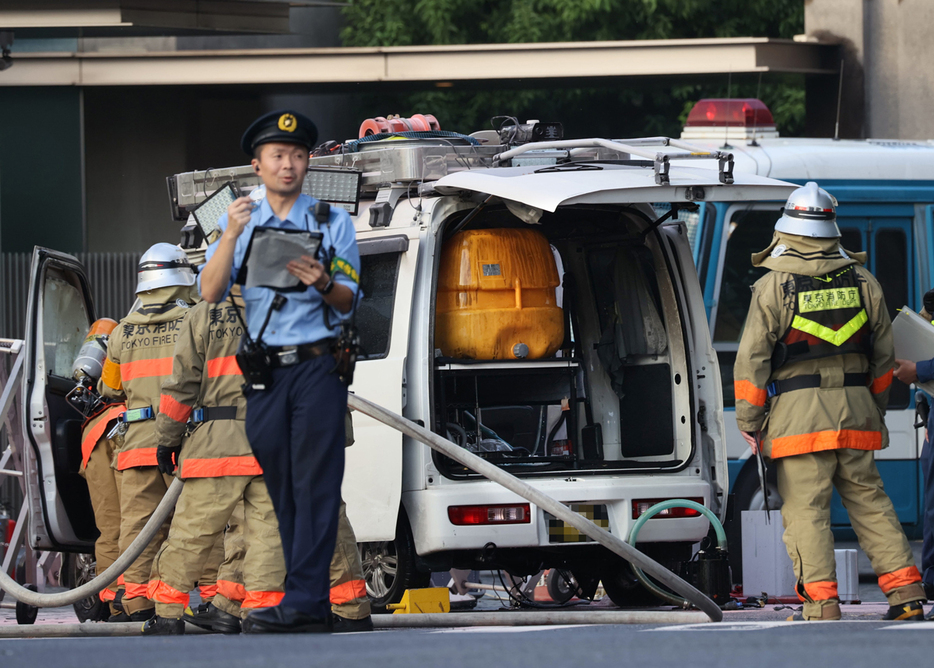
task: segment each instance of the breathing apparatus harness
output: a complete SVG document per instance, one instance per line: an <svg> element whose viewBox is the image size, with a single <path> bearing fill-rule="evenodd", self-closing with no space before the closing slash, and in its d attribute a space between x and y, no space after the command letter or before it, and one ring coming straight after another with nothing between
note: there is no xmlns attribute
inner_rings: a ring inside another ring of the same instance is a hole
<svg viewBox="0 0 934 668"><path fill-rule="evenodd" d="M345 385L351 384L359 348L359 338L356 328L356 311L359 301L359 289L355 297L351 319L340 323L340 333L336 341L327 340L299 346L287 346L279 353L261 340L274 311L279 311L288 300L278 289L255 340L250 335L239 306L235 304L237 315L245 331L235 358L246 380L243 389L265 390L272 385L272 369L278 366L287 366L328 353L334 356L335 364L330 373L336 373ZM320 201L314 205L313 214L319 226L324 225L328 228L330 243L328 248L319 247L318 253L323 256L324 264L329 268L330 286L335 271L343 271L352 277L356 272L347 262L336 255L330 233L330 204ZM322 302L325 327L332 329L328 305ZM297 286L283 291L294 292L307 290L308 286L300 281ZM238 284L245 282L246 259L237 280ZM306 229L311 232L306 213ZM322 294L327 294L331 288L326 288Z"/></svg>
<svg viewBox="0 0 934 668"><path fill-rule="evenodd" d="M873 335L867 326L868 320L862 286L853 264L843 270L821 277L794 274L794 291L791 295L794 311L792 323L775 347L771 360L772 372L790 363L855 353L871 359L873 352ZM766 387L769 398L791 391L821 387L821 374L808 374L774 381ZM865 373L847 373L843 379L843 387L867 386L867 378Z"/></svg>

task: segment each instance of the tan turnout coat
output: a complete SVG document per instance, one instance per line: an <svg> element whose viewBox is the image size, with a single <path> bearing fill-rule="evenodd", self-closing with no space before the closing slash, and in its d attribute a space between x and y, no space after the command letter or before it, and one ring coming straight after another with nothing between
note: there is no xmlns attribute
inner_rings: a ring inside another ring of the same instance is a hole
<svg viewBox="0 0 934 668"><path fill-rule="evenodd" d="M878 450L889 445L884 416L892 379L894 354L891 324L880 284L864 266L866 254L843 251L837 239L811 239L776 232L770 247L752 256L753 264L772 270L752 286L752 299L734 367L734 382L737 422L740 429L749 432L763 431L765 454L773 458L844 448ZM874 343L871 358L855 353L793 362L772 371L771 356L776 345L790 328L794 313L795 289L794 275L821 276L843 269L854 266ZM821 376L821 387L795 390L768 399L767 386L771 381L816 374ZM866 387L843 386L844 374L866 374Z"/></svg>

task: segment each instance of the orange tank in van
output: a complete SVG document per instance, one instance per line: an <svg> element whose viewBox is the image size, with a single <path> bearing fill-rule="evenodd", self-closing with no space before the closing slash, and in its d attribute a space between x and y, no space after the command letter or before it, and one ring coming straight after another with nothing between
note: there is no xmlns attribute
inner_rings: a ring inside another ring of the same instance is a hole
<svg viewBox="0 0 934 668"><path fill-rule="evenodd" d="M560 284L555 259L548 241L544 235L533 229L489 229L458 232L442 248L436 307L435 346L448 358L494 360L524 358L533 359L552 356L564 341L564 315L556 300L556 287Z"/></svg>

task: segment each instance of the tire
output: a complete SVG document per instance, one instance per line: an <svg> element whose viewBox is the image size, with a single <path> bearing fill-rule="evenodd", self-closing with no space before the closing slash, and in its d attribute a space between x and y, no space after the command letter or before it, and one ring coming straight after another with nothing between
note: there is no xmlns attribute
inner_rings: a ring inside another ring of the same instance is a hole
<svg viewBox="0 0 934 668"><path fill-rule="evenodd" d="M761 491L755 457L751 457L742 468L733 487L732 498L732 508L728 515L729 519L724 525L729 547L729 558L734 584L739 584L743 582L741 514L743 510L765 510L764 497ZM770 510L779 510L783 502L778 492L776 468L773 463L768 468L766 481L769 489Z"/></svg>
<svg viewBox="0 0 934 668"><path fill-rule="evenodd" d="M407 589L425 588L430 584L431 573L418 567L414 541L409 524L403 512L399 514L396 537L393 541L358 543L367 591L374 613L387 613L386 606L392 603L398 603Z"/></svg>
<svg viewBox="0 0 934 668"><path fill-rule="evenodd" d="M632 572L629 564L622 559L605 569L602 579L605 592L618 607L654 607L666 603L653 594L640 583Z"/></svg>
<svg viewBox="0 0 934 668"><path fill-rule="evenodd" d="M555 603L564 604L571 600L579 592L579 586L570 571L558 569L550 569L546 575L545 582L548 594Z"/></svg>
<svg viewBox="0 0 934 668"><path fill-rule="evenodd" d="M77 588L93 579L96 574L96 561L94 555L83 553L79 554L70 553L62 555L62 584L71 589ZM109 616L110 611L109 605L103 602L98 595L94 595L72 604L79 622L92 621L105 621Z"/></svg>
<svg viewBox="0 0 934 668"><path fill-rule="evenodd" d="M38 611L38 607L32 606L18 600L15 607L15 614L18 625L30 625L34 624L37 618ZM32 584L25 584L24 587L33 592L38 592L36 585Z"/></svg>

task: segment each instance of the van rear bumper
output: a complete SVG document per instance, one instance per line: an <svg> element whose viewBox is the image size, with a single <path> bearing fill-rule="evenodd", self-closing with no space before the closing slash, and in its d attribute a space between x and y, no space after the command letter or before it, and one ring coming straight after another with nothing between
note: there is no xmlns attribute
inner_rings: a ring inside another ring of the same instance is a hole
<svg viewBox="0 0 934 668"><path fill-rule="evenodd" d="M581 545L581 542L556 542L557 538L550 534L544 511L531 503L530 523L506 525L456 526L448 519L449 506L468 505L517 504L526 502L511 492L489 481L438 484L425 490L403 492L402 500L410 522L418 554L423 555L454 550L479 550L491 542L501 548L559 547L565 545ZM583 478L567 480L528 480L540 491L566 504L605 505L609 532L625 540L634 524L632 505L633 500L653 499L702 498L705 506L709 506L711 492L709 483L698 478L685 476L672 477L661 482L658 477L634 478ZM709 521L702 516L694 518L659 518L648 521L639 533L639 542L698 542L708 533Z"/></svg>

